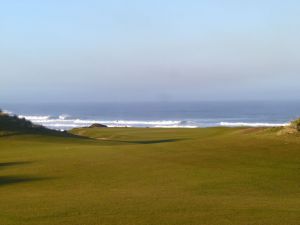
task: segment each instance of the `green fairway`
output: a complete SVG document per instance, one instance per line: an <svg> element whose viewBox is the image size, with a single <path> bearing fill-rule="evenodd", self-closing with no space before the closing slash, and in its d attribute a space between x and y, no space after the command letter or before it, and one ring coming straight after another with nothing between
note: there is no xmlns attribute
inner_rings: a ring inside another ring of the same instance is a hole
<svg viewBox="0 0 300 225"><path fill-rule="evenodd" d="M73 133L91 138L62 137L50 135L0 133L0 225L136 225L300 225L300 137L295 134L278 136L275 129L225 128L181 129L119 128L76 129Z"/></svg>

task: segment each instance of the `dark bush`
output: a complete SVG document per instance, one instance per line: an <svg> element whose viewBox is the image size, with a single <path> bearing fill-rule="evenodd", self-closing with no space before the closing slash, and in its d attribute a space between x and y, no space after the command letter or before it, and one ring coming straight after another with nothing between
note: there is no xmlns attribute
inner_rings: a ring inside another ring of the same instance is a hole
<svg viewBox="0 0 300 225"><path fill-rule="evenodd" d="M17 131L22 132L20 131L31 132L56 132L58 131L51 130L44 127L40 125L36 125L29 121L23 118L20 118L17 116L16 115L12 116L5 113L4 114L2 110L0 110L0 130L9 131Z"/></svg>

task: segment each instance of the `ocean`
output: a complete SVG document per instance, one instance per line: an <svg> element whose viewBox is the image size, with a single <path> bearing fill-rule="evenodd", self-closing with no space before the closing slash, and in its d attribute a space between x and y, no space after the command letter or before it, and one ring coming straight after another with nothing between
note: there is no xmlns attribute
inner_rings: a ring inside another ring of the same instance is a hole
<svg viewBox="0 0 300 225"><path fill-rule="evenodd" d="M29 104L21 103L17 104L7 103L0 103L0 108L5 111L30 120L34 123L43 125L49 128L60 130L67 130L78 127L84 127L89 126L94 123L99 123L104 124L110 127L141 127L182 128L213 127L214 126L251 126L255 127L262 126L280 126L288 124L292 120L300 117L300 102L294 101L279 102L274 101L266 102L255 102L184 102L136 103L41 103Z"/></svg>

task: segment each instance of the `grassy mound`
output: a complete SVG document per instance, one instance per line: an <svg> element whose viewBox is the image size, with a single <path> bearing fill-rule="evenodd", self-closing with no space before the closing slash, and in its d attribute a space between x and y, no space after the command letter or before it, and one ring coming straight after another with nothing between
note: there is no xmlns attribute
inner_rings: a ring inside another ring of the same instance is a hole
<svg viewBox="0 0 300 225"><path fill-rule="evenodd" d="M294 134L296 134L300 132L300 118L298 119L293 121L287 126L286 126L279 130L278 135Z"/></svg>
<svg viewBox="0 0 300 225"><path fill-rule="evenodd" d="M298 132L300 132L300 118L299 118L296 120L292 121L290 126L296 130Z"/></svg>

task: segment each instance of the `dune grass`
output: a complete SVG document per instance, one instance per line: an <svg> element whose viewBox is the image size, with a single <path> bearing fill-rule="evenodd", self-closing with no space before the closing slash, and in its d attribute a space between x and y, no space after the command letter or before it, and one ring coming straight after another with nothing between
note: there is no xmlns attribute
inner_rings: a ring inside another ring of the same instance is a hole
<svg viewBox="0 0 300 225"><path fill-rule="evenodd" d="M4 135L0 137L0 225L6 225L128 225L273 225L300 225L300 138L296 135L277 136L275 129L223 128L188 129L107 128L101 129L75 129L72 133L94 138L63 137L46 134L42 135L32 134Z"/></svg>

